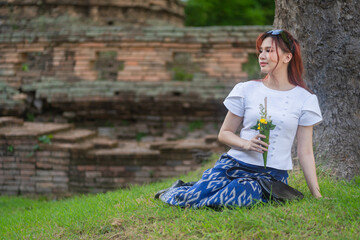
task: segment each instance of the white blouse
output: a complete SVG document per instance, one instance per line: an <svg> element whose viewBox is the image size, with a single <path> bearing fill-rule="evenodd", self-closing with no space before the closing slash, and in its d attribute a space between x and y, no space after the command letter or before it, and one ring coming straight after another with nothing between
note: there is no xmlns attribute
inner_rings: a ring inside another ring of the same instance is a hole
<svg viewBox="0 0 360 240"><path fill-rule="evenodd" d="M291 150L298 126L311 126L319 123L323 120L316 95L312 94L303 88L298 86L288 91L280 91L268 88L260 81L251 81L238 83L232 90L224 101L224 104L230 112L238 116L243 117L243 127L240 133L241 138L249 140L259 133L257 130L251 129L260 117L260 104L264 104L264 98L267 97L267 110L268 116L271 116L272 122L276 126L275 129L270 131L270 142L267 159L267 167L283 170L292 170ZM262 154L254 151L231 149L227 153L237 159L246 163L260 166L264 166Z"/></svg>

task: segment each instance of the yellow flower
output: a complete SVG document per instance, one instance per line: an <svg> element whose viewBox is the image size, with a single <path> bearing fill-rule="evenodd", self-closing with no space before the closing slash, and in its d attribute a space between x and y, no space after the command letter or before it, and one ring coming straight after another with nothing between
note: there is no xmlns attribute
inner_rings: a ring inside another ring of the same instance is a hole
<svg viewBox="0 0 360 240"><path fill-rule="evenodd" d="M260 130L260 126L258 126L257 130Z"/></svg>
<svg viewBox="0 0 360 240"><path fill-rule="evenodd" d="M260 123L267 124L267 123L266 119L261 118L260 121Z"/></svg>

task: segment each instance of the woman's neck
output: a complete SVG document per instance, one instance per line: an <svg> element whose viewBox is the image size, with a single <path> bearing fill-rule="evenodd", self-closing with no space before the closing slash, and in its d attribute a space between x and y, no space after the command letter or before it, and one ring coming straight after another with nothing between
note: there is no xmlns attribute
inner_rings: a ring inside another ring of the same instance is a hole
<svg viewBox="0 0 360 240"><path fill-rule="evenodd" d="M263 81L264 84L268 87L272 89L283 91L286 91L291 89L295 87L295 85L291 84L289 81L287 74L279 74L269 73L265 79Z"/></svg>

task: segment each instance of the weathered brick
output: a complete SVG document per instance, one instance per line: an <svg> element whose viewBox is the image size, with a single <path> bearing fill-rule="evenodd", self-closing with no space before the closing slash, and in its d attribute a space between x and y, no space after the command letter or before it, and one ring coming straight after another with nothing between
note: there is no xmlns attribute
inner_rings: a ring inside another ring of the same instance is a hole
<svg viewBox="0 0 360 240"><path fill-rule="evenodd" d="M14 162L15 161L15 157L13 156L1 156L0 154L0 162Z"/></svg>
<svg viewBox="0 0 360 240"><path fill-rule="evenodd" d="M39 176L52 176L52 171L48 170L36 170L36 175Z"/></svg>
<svg viewBox="0 0 360 240"><path fill-rule="evenodd" d="M85 173L85 177L88 178L97 178L102 176L101 172L97 171L86 171Z"/></svg>
<svg viewBox="0 0 360 240"><path fill-rule="evenodd" d="M19 163L18 165L19 169L24 170L22 169L26 170L31 169L35 169L35 165L31 163Z"/></svg>
<svg viewBox="0 0 360 240"><path fill-rule="evenodd" d="M175 171L179 172L184 173L191 171L191 166L175 166Z"/></svg>
<svg viewBox="0 0 360 240"><path fill-rule="evenodd" d="M17 191L19 190L19 186L17 185L6 185L2 186L2 191L9 192Z"/></svg>
<svg viewBox="0 0 360 240"><path fill-rule="evenodd" d="M124 178L114 178L114 183L118 183L116 184L121 183L125 183L126 181L126 179Z"/></svg>
<svg viewBox="0 0 360 240"><path fill-rule="evenodd" d="M53 167L53 165L48 163L38 162L36 162L36 168L39 169L52 169Z"/></svg>
<svg viewBox="0 0 360 240"><path fill-rule="evenodd" d="M69 166L67 165L53 165L53 170L60 170L65 171L69 170Z"/></svg>
<svg viewBox="0 0 360 240"><path fill-rule="evenodd" d="M51 156L51 152L49 151L37 151L35 155L37 157L50 157Z"/></svg>
<svg viewBox="0 0 360 240"><path fill-rule="evenodd" d="M47 182L43 182L45 183L36 183L36 192L39 193L50 193L52 192L52 188L54 187L53 183Z"/></svg>
<svg viewBox="0 0 360 240"><path fill-rule="evenodd" d="M22 194L23 193L34 193L35 191L35 184L31 185L27 185L21 184L19 188Z"/></svg>
<svg viewBox="0 0 360 240"><path fill-rule="evenodd" d="M54 176L52 180L53 180L54 183L67 183L69 182L69 178L64 176Z"/></svg>
<svg viewBox="0 0 360 240"><path fill-rule="evenodd" d="M34 169L21 169L20 171L20 175L25 176L32 176L36 174L36 170Z"/></svg>
<svg viewBox="0 0 360 240"><path fill-rule="evenodd" d="M35 183L40 182L50 182L52 181L52 177L50 176L31 176L30 179L30 181Z"/></svg>
<svg viewBox="0 0 360 240"><path fill-rule="evenodd" d="M148 178L153 175L151 171L139 171L135 173L135 176L138 177Z"/></svg>
<svg viewBox="0 0 360 240"><path fill-rule="evenodd" d="M18 168L18 164L13 162L12 163L6 162L7 163L3 163L3 169L7 170L10 169L17 169Z"/></svg>
<svg viewBox="0 0 360 240"><path fill-rule="evenodd" d="M66 183L62 183L58 182L56 183L54 183L53 186L53 191L56 192L60 192L67 191L68 189L68 185Z"/></svg>
<svg viewBox="0 0 360 240"><path fill-rule="evenodd" d="M51 170L51 176L67 176L67 173L63 171L57 171L53 170L52 172Z"/></svg>
<svg viewBox="0 0 360 240"><path fill-rule="evenodd" d="M15 176L20 174L20 170L4 170L4 176Z"/></svg>
<svg viewBox="0 0 360 240"><path fill-rule="evenodd" d="M182 165L182 161L168 161L167 160L166 165L171 166L177 166Z"/></svg>
<svg viewBox="0 0 360 240"><path fill-rule="evenodd" d="M81 165L77 166L77 169L80 171L92 171L96 170L96 166L90 165Z"/></svg>
<svg viewBox="0 0 360 240"><path fill-rule="evenodd" d="M68 152L64 152L65 151L61 152L51 152L51 156L53 157L60 158L66 158L70 157L70 153Z"/></svg>
<svg viewBox="0 0 360 240"><path fill-rule="evenodd" d="M171 177L178 176L179 174L178 172L174 171L168 171L166 172L156 172L154 173L154 177L158 178L159 177Z"/></svg>

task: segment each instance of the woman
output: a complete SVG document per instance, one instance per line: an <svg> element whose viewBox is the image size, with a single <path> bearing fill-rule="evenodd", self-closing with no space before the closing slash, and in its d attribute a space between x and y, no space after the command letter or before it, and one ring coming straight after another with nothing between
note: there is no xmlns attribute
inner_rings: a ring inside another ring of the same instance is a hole
<svg viewBox="0 0 360 240"><path fill-rule="evenodd" d="M256 46L261 72L267 74L263 80L258 80L238 83L223 102L228 111L218 136L219 141L231 147L227 154L222 155L213 168L205 171L201 180L193 184L185 184L181 181L176 182L170 189L158 193L156 197L169 204L184 207L201 208L199 207L249 206L258 200L263 201L261 188L258 182L248 177L251 173L243 173L241 177L234 179L228 177L227 170L234 167L246 167L257 172L267 172L280 181L287 183L287 171L292 169L291 149L295 136L297 136L297 148L299 160L303 170L307 184L313 196L317 198L321 197L317 179L312 142L313 126L321 122L322 117L316 96L310 92L302 78L303 66L298 41L292 37L290 33L284 30L273 30L260 34L256 42ZM268 145L264 140L266 136L261 134L255 127L259 118L259 106L263 105L266 97L266 112L271 116L271 120L275 127L270 133L270 141ZM266 168L264 167L263 152L267 152ZM240 136L235 133L241 126Z"/></svg>

